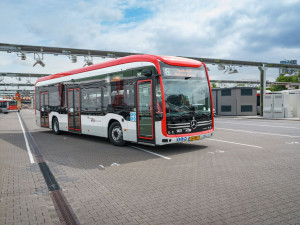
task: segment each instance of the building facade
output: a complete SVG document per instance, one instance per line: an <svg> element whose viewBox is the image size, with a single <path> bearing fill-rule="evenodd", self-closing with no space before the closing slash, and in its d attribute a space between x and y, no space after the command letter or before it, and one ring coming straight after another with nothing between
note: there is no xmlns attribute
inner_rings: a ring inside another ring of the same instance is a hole
<svg viewBox="0 0 300 225"><path fill-rule="evenodd" d="M232 88L212 88L213 102L214 108L217 115L240 116L246 116L257 115L257 88L247 87L236 87Z"/></svg>

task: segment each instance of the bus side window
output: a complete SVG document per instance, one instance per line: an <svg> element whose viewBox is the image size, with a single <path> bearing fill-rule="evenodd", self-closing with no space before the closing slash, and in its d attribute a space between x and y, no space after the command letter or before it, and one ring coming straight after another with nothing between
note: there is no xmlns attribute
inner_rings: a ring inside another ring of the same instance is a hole
<svg viewBox="0 0 300 225"><path fill-rule="evenodd" d="M101 92L100 88L92 88L88 89L82 89L81 96L82 94L82 97L81 110L90 113L95 113L97 114L101 112Z"/></svg>
<svg viewBox="0 0 300 225"><path fill-rule="evenodd" d="M132 106L133 108L134 104L134 86L131 84L127 84L125 85L124 86L124 103L128 106Z"/></svg>
<svg viewBox="0 0 300 225"><path fill-rule="evenodd" d="M59 93L57 89L58 88L51 88L53 89L49 91L49 106L52 107L58 107L60 105L60 101L58 100L60 100Z"/></svg>
<svg viewBox="0 0 300 225"><path fill-rule="evenodd" d="M102 109L102 113L106 114L107 112L107 107L109 103L109 90L108 86L104 85L102 85L101 88L101 94L102 92L101 99Z"/></svg>

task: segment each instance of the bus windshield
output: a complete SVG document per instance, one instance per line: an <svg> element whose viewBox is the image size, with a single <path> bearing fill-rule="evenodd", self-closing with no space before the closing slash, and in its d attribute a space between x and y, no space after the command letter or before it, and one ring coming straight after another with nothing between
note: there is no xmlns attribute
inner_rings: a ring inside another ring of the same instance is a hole
<svg viewBox="0 0 300 225"><path fill-rule="evenodd" d="M10 101L9 104L9 105L14 106L18 105L17 104L17 101L13 100L14 101Z"/></svg>
<svg viewBox="0 0 300 225"><path fill-rule="evenodd" d="M199 68L183 67L178 67L166 65L163 69L163 84L165 97L166 109L166 117L189 115L207 115L211 114L211 104L209 87L207 77L203 66Z"/></svg>

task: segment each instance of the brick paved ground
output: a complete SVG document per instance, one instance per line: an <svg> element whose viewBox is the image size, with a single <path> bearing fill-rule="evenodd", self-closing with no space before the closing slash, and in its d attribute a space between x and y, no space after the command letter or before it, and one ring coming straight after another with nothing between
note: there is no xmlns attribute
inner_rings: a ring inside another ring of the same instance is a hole
<svg viewBox="0 0 300 225"><path fill-rule="evenodd" d="M27 125L40 148L41 152L79 220L83 224L300 224L300 122L252 121L227 119L221 118L217 119L217 128L213 139L222 140L257 146L261 148L209 140L197 143L177 144L154 148L138 146L172 158L168 160L134 149L129 146L118 148L111 145L103 138L84 136L67 133L57 136L46 129L36 128L33 113L27 109L21 113ZM47 204L47 209L42 215L51 219L51 208L53 211L42 176L36 167L29 165L29 161L20 138L20 145L1 137L1 143L10 143L4 154L13 154L10 159L11 163L3 165L1 156L1 181L7 179L7 184L14 177L24 177L29 186L22 203L33 206ZM6 215L15 210L13 204L20 194L14 192L11 196L12 200L4 199L1 192L1 211ZM40 190L39 195L39 201L29 204L34 198L30 198L31 188ZM255 131L283 134L296 137L255 134ZM250 127L235 123L257 123L261 127ZM253 133L248 133L230 130L223 130L227 128L253 131ZM6 136L12 132L6 129L0 133ZM13 185L19 188L22 182L19 180ZM3 204L11 204L4 211ZM5 186L1 183L1 190L5 190ZM277 124L277 127L265 129ZM114 162L120 165L111 166ZM39 213L42 207L37 207ZM103 165L105 170L98 166Z"/></svg>
<svg viewBox="0 0 300 225"><path fill-rule="evenodd" d="M0 114L0 224L56 224L58 221L53 205L48 195L48 191L42 175L37 164L31 164L27 153L24 138L18 118L16 113L10 113L8 114Z"/></svg>

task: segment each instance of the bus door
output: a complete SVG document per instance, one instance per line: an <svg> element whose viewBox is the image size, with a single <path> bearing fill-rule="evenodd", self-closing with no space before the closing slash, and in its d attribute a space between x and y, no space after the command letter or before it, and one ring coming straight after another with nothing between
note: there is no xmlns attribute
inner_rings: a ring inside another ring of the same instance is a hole
<svg viewBox="0 0 300 225"><path fill-rule="evenodd" d="M79 132L81 131L81 127L80 108L80 89L78 88L71 88L73 89L68 89L68 127L69 131L75 131Z"/></svg>
<svg viewBox="0 0 300 225"><path fill-rule="evenodd" d="M40 95L40 112L41 126L44 127L49 127L49 108L48 104L49 100L48 96L48 92L41 92Z"/></svg>
<svg viewBox="0 0 300 225"><path fill-rule="evenodd" d="M155 143L154 134L154 112L153 108L154 104L153 99L153 95L154 91L153 86L153 80L151 79L146 79L144 80L138 80L137 83L136 91L137 95L137 109L136 113L137 129L137 138L138 142L144 142L153 144Z"/></svg>

